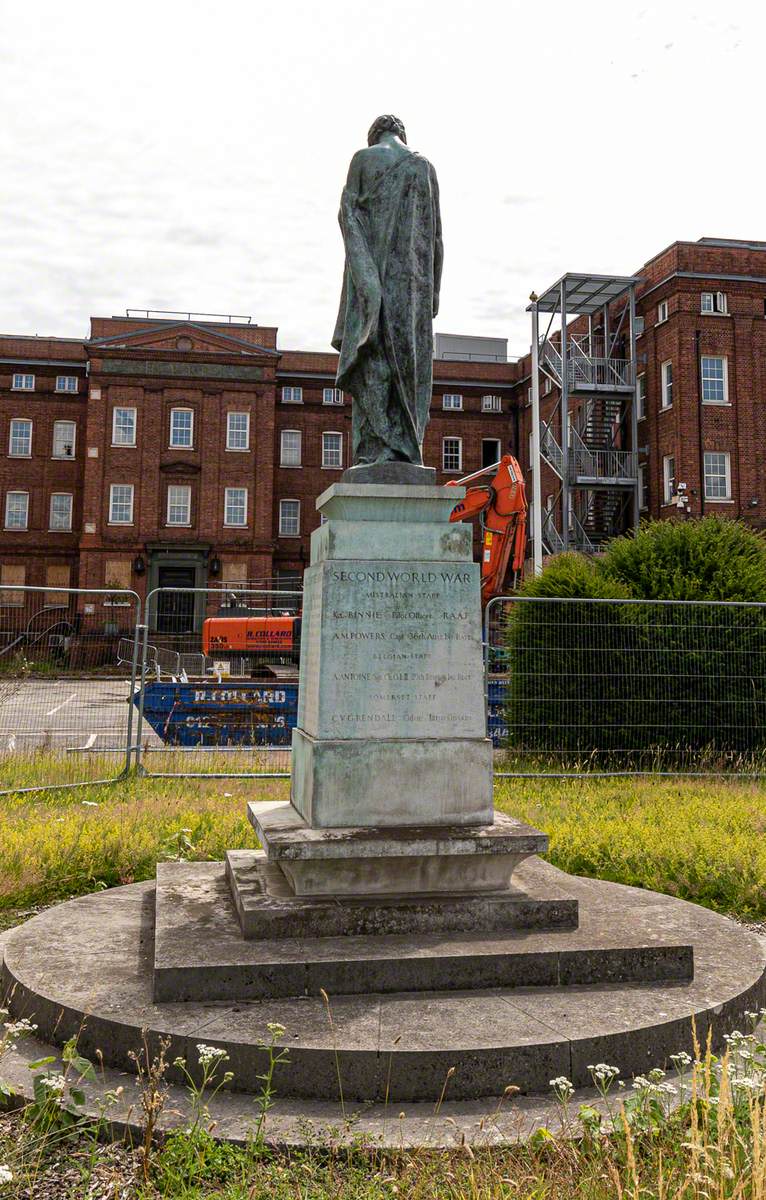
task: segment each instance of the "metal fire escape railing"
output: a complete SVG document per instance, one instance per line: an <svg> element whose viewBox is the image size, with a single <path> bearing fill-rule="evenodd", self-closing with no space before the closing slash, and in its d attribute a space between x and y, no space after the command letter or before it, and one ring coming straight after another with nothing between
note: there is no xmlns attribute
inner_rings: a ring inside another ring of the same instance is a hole
<svg viewBox="0 0 766 1200"><path fill-rule="evenodd" d="M568 375L569 386L572 391L590 388L606 388L630 389L635 385L634 365L629 359L614 357L609 352L610 348L602 338L591 335L580 337L571 336L569 340Z"/></svg>
<svg viewBox="0 0 766 1200"><path fill-rule="evenodd" d="M621 482L632 484L637 477L638 460L636 452L589 446L573 423L570 429L569 465L571 475L578 479L607 481L616 483Z"/></svg>
<svg viewBox="0 0 766 1200"><path fill-rule="evenodd" d="M550 426L541 421L540 426L540 447L541 453L555 473L561 478L563 474L563 453Z"/></svg>
<svg viewBox="0 0 766 1200"><path fill-rule="evenodd" d="M538 524L538 546L534 548L536 570L540 570L539 545L555 553L570 547L592 552L614 535L622 533L638 521L637 484L638 475L637 430L634 398L636 379L636 337L635 288L638 280L632 277L601 276L567 273L541 295L532 297L532 363L533 455L538 455L532 481L533 513ZM560 496L549 513L542 509L541 461L561 480ZM556 396L540 386L545 378L556 384ZM547 314L547 327L540 328L540 314Z"/></svg>

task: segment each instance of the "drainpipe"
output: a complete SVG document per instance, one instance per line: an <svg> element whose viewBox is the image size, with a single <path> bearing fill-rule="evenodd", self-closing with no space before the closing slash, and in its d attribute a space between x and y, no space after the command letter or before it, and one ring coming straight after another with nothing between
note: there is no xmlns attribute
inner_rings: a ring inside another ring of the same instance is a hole
<svg viewBox="0 0 766 1200"><path fill-rule="evenodd" d="M703 403L700 342L700 331L698 328L695 332L695 348L697 372L698 407L698 463L700 483L699 487L700 509L700 517L704 516L705 512L704 456L703 435Z"/></svg>

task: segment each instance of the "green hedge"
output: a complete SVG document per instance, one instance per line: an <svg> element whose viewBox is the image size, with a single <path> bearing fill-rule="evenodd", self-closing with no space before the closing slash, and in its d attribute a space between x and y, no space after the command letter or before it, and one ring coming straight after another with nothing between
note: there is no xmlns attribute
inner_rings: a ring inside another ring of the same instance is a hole
<svg viewBox="0 0 766 1200"><path fill-rule="evenodd" d="M708 605L619 604L618 600L766 600L766 544L760 536L738 523L712 517L683 523L659 522L645 526L633 537L616 539L600 559L587 559L575 554L558 555L539 578L527 581L520 594L534 600L513 605L504 634L509 674L505 708L509 749L536 755L559 755L580 761L588 755L604 766L614 761L636 765L674 765L706 754L724 763L736 756L760 754L766 747L766 609Z"/></svg>

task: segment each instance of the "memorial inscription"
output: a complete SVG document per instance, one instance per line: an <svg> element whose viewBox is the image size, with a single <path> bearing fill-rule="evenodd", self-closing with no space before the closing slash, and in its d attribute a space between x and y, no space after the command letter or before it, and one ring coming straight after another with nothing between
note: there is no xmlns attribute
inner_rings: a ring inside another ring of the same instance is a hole
<svg viewBox="0 0 766 1200"><path fill-rule="evenodd" d="M413 738L451 736L484 737L483 696L475 665L481 654L481 631L476 603L477 569L473 563L448 570L437 564L390 563L384 566L356 561L346 563L332 562L309 568L316 578L307 589L315 600L322 595L323 621L317 621L316 603L306 615L303 652L307 657L306 677L317 679L319 686L302 696L298 725L314 737L386 737Z"/></svg>

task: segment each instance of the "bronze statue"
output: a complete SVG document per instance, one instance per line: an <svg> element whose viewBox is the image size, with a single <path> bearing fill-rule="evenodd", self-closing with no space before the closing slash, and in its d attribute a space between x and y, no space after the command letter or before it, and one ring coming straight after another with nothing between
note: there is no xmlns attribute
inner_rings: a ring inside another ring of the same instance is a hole
<svg viewBox="0 0 766 1200"><path fill-rule="evenodd" d="M345 248L345 269L339 313L332 344L340 353L336 384L353 396L352 427L353 464L405 463L423 468L422 447L432 394L433 318L437 313L443 253L437 177L429 161L407 147L404 125L395 116L383 115L374 122L368 134L368 147L354 154L342 195L339 217Z"/></svg>

